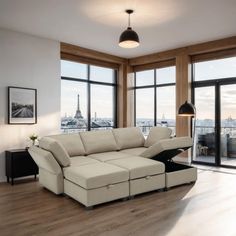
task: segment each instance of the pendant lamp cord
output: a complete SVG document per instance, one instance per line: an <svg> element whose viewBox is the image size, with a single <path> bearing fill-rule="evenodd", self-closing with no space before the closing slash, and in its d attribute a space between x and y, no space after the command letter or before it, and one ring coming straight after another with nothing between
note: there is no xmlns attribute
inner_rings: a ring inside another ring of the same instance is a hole
<svg viewBox="0 0 236 236"><path fill-rule="evenodd" d="M128 27L130 27L130 13L127 15L129 15L128 20Z"/></svg>

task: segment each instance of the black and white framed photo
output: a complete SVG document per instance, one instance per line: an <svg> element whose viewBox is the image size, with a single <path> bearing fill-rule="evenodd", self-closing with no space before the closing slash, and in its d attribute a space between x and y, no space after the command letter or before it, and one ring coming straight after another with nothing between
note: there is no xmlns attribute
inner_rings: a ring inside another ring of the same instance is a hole
<svg viewBox="0 0 236 236"><path fill-rule="evenodd" d="M30 88L14 87L8 87L8 123L11 124L36 124L37 122L37 90L35 89Z"/></svg>

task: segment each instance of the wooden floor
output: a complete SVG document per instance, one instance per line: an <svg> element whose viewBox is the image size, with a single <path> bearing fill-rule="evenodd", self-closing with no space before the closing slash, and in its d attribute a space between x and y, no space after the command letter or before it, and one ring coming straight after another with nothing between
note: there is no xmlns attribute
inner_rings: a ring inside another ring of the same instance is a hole
<svg viewBox="0 0 236 236"><path fill-rule="evenodd" d="M110 203L101 205L90 211L86 211L84 207L75 201L67 197L61 196L57 196L41 187L37 181L21 182L13 186L4 183L0 185L0 236L32 236L37 235L50 236L71 235L80 236L84 235L109 236L123 236L127 235L138 236L221 236L236 236L236 173L222 173L206 169L204 170L199 170L198 180L195 185L186 185L171 189L167 192L154 192L137 196L135 199L127 201L117 201Z"/></svg>

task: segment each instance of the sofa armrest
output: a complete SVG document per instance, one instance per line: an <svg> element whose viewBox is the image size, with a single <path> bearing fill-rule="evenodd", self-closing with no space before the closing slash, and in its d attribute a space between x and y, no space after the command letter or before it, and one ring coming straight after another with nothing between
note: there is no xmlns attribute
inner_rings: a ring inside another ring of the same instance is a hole
<svg viewBox="0 0 236 236"><path fill-rule="evenodd" d="M48 171L49 172L56 175L62 173L61 167L55 159L51 152L45 150L35 146L31 146L28 151L38 166L38 167Z"/></svg>
<svg viewBox="0 0 236 236"><path fill-rule="evenodd" d="M192 146L193 145L193 141L192 138L188 137L175 137L177 138L165 139L161 140L158 142L157 142L148 148L144 152L140 154L140 156L148 158L152 158L163 152L163 151L177 149L185 149Z"/></svg>

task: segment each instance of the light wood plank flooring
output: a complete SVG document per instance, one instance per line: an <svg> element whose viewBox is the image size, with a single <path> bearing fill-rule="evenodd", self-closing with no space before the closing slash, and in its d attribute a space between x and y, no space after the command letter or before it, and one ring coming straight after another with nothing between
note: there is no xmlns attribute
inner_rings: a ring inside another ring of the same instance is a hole
<svg viewBox="0 0 236 236"><path fill-rule="evenodd" d="M61 196L57 196L41 187L38 182L30 181L20 181L14 186L4 183L0 184L0 236L34 236L32 235L52 236L68 235L77 236L87 235L92 236L124 236L128 235L137 236L225 236L236 236L236 176L235 172L225 173L216 172L211 169L199 169L198 180L195 185L186 185L170 189L168 192L153 192L135 197L135 199L127 201L117 201L97 206L94 210L86 211L84 207L77 202L67 197Z"/></svg>

